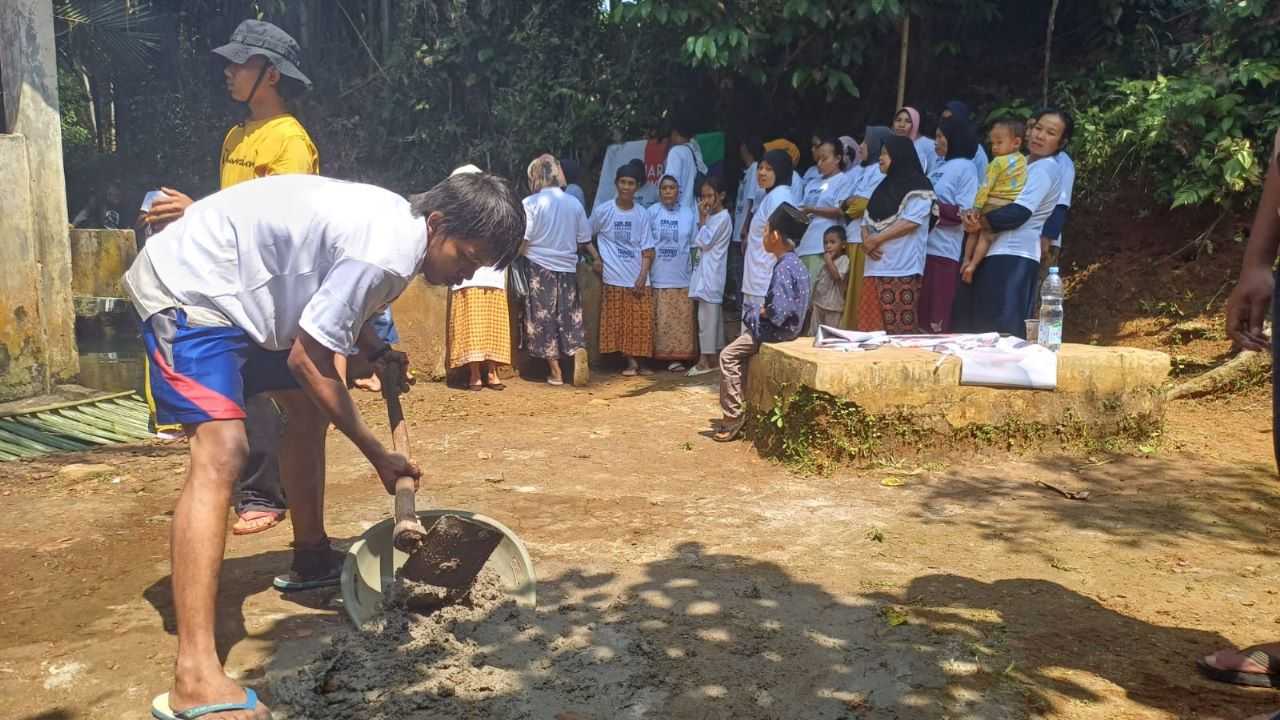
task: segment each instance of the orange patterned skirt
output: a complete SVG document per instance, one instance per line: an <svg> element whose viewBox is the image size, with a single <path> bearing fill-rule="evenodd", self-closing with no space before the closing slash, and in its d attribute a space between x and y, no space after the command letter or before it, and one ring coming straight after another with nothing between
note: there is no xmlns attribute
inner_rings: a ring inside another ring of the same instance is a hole
<svg viewBox="0 0 1280 720"><path fill-rule="evenodd" d="M882 330L892 335L913 334L918 333L918 301L922 285L922 276L916 275L907 277L864 277L858 307L858 318L857 329L861 331L873 331Z"/></svg>
<svg viewBox="0 0 1280 720"><path fill-rule="evenodd" d="M635 289L605 285L600 319L600 352L604 354L618 352L637 358L648 358L653 356L654 342L654 298L652 288L647 287L638 293Z"/></svg>
<svg viewBox="0 0 1280 720"><path fill-rule="evenodd" d="M698 354L695 302L689 297L687 288L674 288L672 289L656 289L654 308L655 321L654 344L654 358L660 360L684 361L696 358Z"/></svg>
<svg viewBox="0 0 1280 720"><path fill-rule="evenodd" d="M449 368L459 367L471 362L490 361L503 364L511 364L511 338L506 289L480 287L471 287L451 292L447 338L449 351Z"/></svg>

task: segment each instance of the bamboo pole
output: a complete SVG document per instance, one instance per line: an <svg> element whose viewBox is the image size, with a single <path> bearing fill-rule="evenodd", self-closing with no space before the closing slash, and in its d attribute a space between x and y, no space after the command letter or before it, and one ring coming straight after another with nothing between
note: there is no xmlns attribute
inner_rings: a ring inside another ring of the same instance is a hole
<svg viewBox="0 0 1280 720"><path fill-rule="evenodd" d="M1059 4L1059 0L1052 0L1047 24L1045 46L1043 69L1042 102L1042 107L1048 106L1049 79L1051 59L1051 52L1052 40L1054 32L1056 14Z"/></svg>
<svg viewBox="0 0 1280 720"><path fill-rule="evenodd" d="M894 112L905 106L905 93L908 58L910 26L910 18L909 5L904 3L903 15L900 34L900 51L899 74L897 90L897 103Z"/></svg>

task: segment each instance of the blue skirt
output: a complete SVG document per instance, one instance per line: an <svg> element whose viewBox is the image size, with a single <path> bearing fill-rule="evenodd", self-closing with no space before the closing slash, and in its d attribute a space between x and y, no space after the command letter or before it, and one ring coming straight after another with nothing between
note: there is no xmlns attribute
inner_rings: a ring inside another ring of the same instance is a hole
<svg viewBox="0 0 1280 720"><path fill-rule="evenodd" d="M1025 321L1032 313L1033 297L1038 287L1040 264L1036 261L1012 255L986 256L975 273L971 291L970 323L972 332L998 332L1025 338Z"/></svg>

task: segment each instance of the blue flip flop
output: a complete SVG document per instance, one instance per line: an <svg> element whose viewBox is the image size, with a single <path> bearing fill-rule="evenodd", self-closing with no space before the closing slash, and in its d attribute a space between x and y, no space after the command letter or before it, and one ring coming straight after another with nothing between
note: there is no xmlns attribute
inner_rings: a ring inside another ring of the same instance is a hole
<svg viewBox="0 0 1280 720"><path fill-rule="evenodd" d="M169 705L169 693L164 693L153 699L151 714L157 720L192 720L216 713L241 710L255 710L258 705L258 699L254 690L250 688L245 688L246 700L240 703L221 703L194 707L183 711L177 712L172 711Z"/></svg>

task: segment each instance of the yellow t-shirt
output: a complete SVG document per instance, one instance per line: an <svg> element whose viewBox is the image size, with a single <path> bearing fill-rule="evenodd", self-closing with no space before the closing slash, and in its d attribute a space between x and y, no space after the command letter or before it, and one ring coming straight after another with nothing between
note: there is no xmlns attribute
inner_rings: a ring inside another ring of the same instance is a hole
<svg viewBox="0 0 1280 720"><path fill-rule="evenodd" d="M242 182L267 175L292 174L319 174L318 153L309 135L296 118L287 113L263 120L244 123L232 127L225 137L221 152L220 174L221 190ZM150 385L150 371L145 376L145 395L153 419L155 416L155 404ZM178 425L156 426L157 431L177 433L182 427Z"/></svg>
<svg viewBox="0 0 1280 720"><path fill-rule="evenodd" d="M221 153L221 190L242 182L267 175L292 174L319 174L318 153L309 135L296 118L287 113L263 120L233 126L225 137Z"/></svg>

